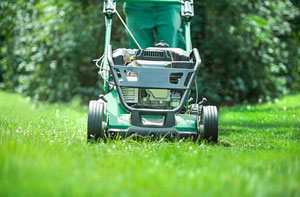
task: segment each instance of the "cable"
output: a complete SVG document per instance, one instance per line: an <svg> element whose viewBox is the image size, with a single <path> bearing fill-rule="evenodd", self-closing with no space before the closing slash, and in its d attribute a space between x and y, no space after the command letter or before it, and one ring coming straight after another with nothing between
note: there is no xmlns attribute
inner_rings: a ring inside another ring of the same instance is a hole
<svg viewBox="0 0 300 197"><path fill-rule="evenodd" d="M104 59L102 58L104 58L104 54L98 59L92 60L96 62L96 66L100 69L98 73L102 79L103 79L108 83L112 85L116 85L115 84L105 79L106 78L102 75L104 74L103 71L110 71L108 70L103 68L104 63ZM99 61L101 61L101 63L99 66Z"/></svg>
<svg viewBox="0 0 300 197"><path fill-rule="evenodd" d="M92 61L96 62L96 66L101 69L101 66L98 65L99 61L101 61L103 59L104 55L104 53L99 59L95 59Z"/></svg>
<svg viewBox="0 0 300 197"><path fill-rule="evenodd" d="M196 94L196 99L195 104L198 104L198 90L196 76L194 80L195 84Z"/></svg>
<svg viewBox="0 0 300 197"><path fill-rule="evenodd" d="M99 59L92 60L96 62L96 66L100 69L99 72L98 72L101 77L108 83L112 85L116 85L115 84L105 79L106 78L102 75L104 74L103 71L109 71L108 69L104 69L103 67L104 63L104 59L103 59L105 55L104 53ZM118 17L134 41L140 50L141 49L142 49L141 47L137 41L128 27L122 18L117 10L114 6L110 1L108 1L111 6L112 6ZM101 61L101 63L99 66L99 62Z"/></svg>
<svg viewBox="0 0 300 197"><path fill-rule="evenodd" d="M123 25L126 29L134 41L137 45L139 49L143 49L141 47L133 35L124 21L120 15L117 10L114 6L110 1L108 1L113 8L119 18Z"/></svg>

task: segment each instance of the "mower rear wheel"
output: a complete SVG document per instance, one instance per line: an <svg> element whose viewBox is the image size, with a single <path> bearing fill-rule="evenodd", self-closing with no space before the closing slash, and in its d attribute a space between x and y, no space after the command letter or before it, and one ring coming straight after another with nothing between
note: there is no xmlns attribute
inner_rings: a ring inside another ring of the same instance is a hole
<svg viewBox="0 0 300 197"><path fill-rule="evenodd" d="M104 103L99 101L93 100L89 103L88 119L87 130L87 140L88 142L92 140L97 141L100 139L105 137L104 132L104 124L105 126L104 117Z"/></svg>
<svg viewBox="0 0 300 197"><path fill-rule="evenodd" d="M202 124L204 125L203 138L203 139L209 141L207 142L212 142L217 143L218 139L218 112L216 106L203 106L202 115Z"/></svg>

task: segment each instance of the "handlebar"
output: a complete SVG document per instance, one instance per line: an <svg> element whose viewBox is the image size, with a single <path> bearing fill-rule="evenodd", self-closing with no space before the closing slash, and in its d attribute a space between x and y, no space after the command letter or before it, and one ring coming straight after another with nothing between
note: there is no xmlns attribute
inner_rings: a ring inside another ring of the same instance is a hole
<svg viewBox="0 0 300 197"><path fill-rule="evenodd" d="M154 3L169 4L181 4L181 0L116 0L116 2L121 2L136 3Z"/></svg>

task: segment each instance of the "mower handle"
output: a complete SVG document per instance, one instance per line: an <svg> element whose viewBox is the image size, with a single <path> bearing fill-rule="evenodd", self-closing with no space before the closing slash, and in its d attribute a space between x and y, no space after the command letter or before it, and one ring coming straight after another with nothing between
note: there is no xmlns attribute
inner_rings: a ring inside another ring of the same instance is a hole
<svg viewBox="0 0 300 197"><path fill-rule="evenodd" d="M180 0L116 0L116 2L121 2L136 3L154 3L169 4L180 4L183 2Z"/></svg>

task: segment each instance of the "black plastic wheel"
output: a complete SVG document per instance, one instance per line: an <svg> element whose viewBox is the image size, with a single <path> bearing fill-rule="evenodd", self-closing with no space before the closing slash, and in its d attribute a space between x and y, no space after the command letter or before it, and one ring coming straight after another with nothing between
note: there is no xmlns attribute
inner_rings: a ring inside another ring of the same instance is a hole
<svg viewBox="0 0 300 197"><path fill-rule="evenodd" d="M202 124L204 124L203 139L209 141L207 142L212 142L217 143L218 139L218 112L216 106L203 106L202 117Z"/></svg>
<svg viewBox="0 0 300 197"><path fill-rule="evenodd" d="M89 104L88 118L87 131L87 140L88 142L92 140L97 141L101 138L104 138L103 122L104 120L104 104L105 103L94 100L91 100Z"/></svg>

